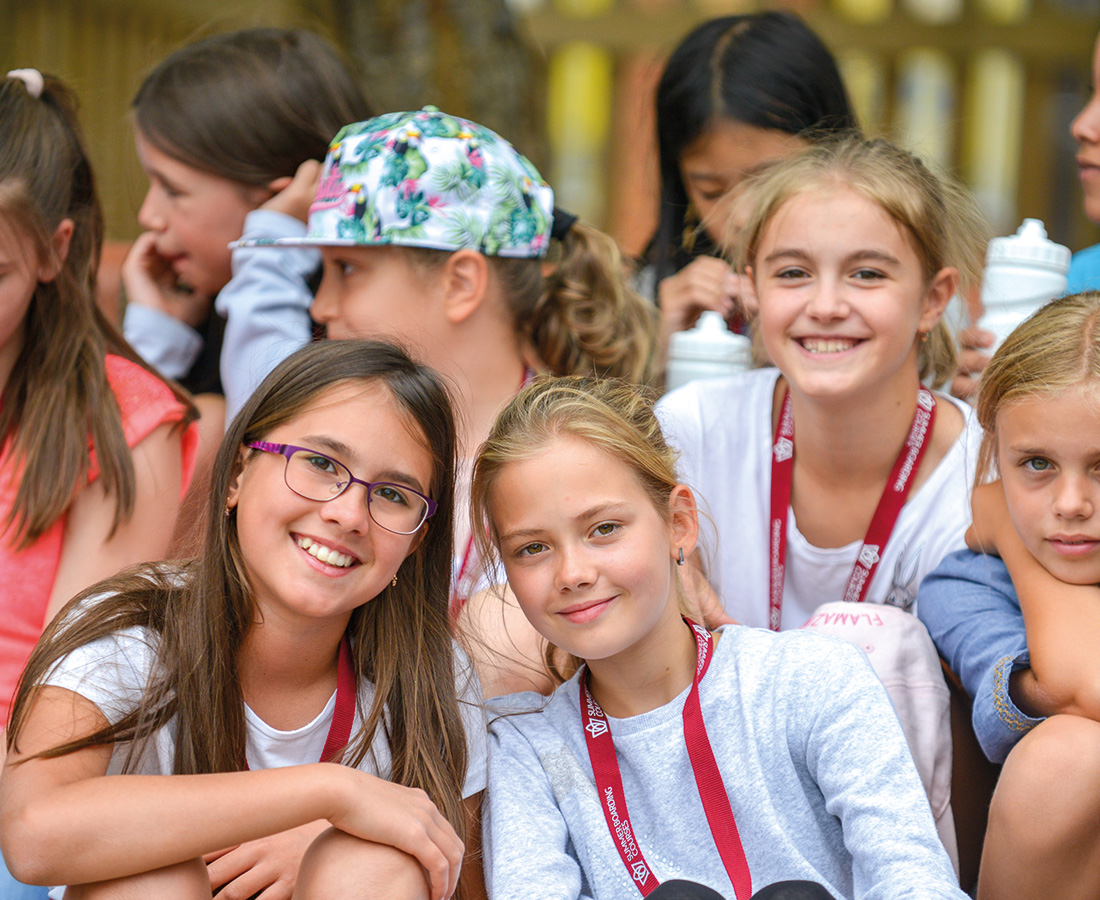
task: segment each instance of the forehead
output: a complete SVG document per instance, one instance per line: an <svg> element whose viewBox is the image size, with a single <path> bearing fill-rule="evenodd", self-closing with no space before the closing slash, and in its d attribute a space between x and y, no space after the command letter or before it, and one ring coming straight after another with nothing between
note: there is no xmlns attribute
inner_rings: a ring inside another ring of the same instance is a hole
<svg viewBox="0 0 1100 900"><path fill-rule="evenodd" d="M911 234L879 204L848 184L842 183L810 184L780 202L771 216L764 224L760 239L760 248L788 239L812 239L823 244L842 243L857 239L870 245L888 244L916 255L915 243Z"/></svg>
<svg viewBox="0 0 1100 900"><path fill-rule="evenodd" d="M680 158L682 168L686 176L738 179L763 164L790 156L807 145L803 139L777 129L766 129L729 119L722 119L712 124L684 149Z"/></svg>
<svg viewBox="0 0 1100 900"><path fill-rule="evenodd" d="M423 430L412 415L397 399L386 385L378 379L339 382L321 391L288 420L275 428L264 437L290 443L310 437L318 437L347 448L343 461L353 466L357 463L380 464L402 459L410 466L416 465L423 484L429 484L434 470L431 451Z"/></svg>
<svg viewBox="0 0 1100 900"><path fill-rule="evenodd" d="M996 432L1002 442L1010 442L1017 438L1054 438L1060 443L1072 438L1100 444L1100 385L1091 382L1053 391L1043 391L1007 402L998 412L996 418Z"/></svg>

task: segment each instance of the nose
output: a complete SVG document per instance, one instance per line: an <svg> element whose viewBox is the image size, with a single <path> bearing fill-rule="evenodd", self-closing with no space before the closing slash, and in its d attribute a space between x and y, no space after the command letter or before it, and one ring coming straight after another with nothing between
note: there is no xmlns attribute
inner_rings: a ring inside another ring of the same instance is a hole
<svg viewBox="0 0 1100 900"><path fill-rule="evenodd" d="M331 271L330 267L325 265L321 283L310 307L310 315L313 320L322 325L330 325L336 317L338 306L335 285L336 276Z"/></svg>
<svg viewBox="0 0 1100 900"><path fill-rule="evenodd" d="M806 312L810 317L820 321L831 321L846 318L849 312L849 306L839 286L830 279L820 277L811 289L811 293L806 308Z"/></svg>
<svg viewBox="0 0 1100 900"><path fill-rule="evenodd" d="M354 483L340 494L320 504L320 513L323 520L334 523L344 530L357 533L365 533L373 523L370 518L365 486Z"/></svg>
<svg viewBox="0 0 1100 900"><path fill-rule="evenodd" d="M1071 133L1075 141L1082 145L1100 143L1100 92L1096 92L1071 124Z"/></svg>
<svg viewBox="0 0 1100 900"><path fill-rule="evenodd" d="M557 555L557 570L556 574L559 590L563 591L575 591L589 586L596 581L596 571L590 552L580 546L569 546L560 548Z"/></svg>
<svg viewBox="0 0 1100 900"><path fill-rule="evenodd" d="M145 231L162 232L165 227L165 220L154 185L149 187L138 213L138 222Z"/></svg>
<svg viewBox="0 0 1100 900"><path fill-rule="evenodd" d="M1053 510L1056 516L1063 519L1086 519L1092 516L1095 508L1093 492L1089 479L1078 477L1072 477L1067 475L1062 478L1056 490L1053 506Z"/></svg>

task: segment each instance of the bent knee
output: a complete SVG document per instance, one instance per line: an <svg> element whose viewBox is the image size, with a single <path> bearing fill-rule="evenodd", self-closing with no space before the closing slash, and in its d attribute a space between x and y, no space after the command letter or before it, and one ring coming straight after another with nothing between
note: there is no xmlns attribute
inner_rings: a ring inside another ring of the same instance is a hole
<svg viewBox="0 0 1100 900"><path fill-rule="evenodd" d="M1059 715L1045 720L1021 739L1006 760L993 797L990 815L1027 823L1040 819L1049 825L1056 822L1070 828L1084 821L1095 822L1100 812L1100 723L1079 716Z"/></svg>
<svg viewBox="0 0 1100 900"><path fill-rule="evenodd" d="M348 900L383 900L387 898L416 899L429 897L428 885L423 869L415 858L392 846L365 841L331 827L312 842L301 862L293 900L330 900L333 896Z"/></svg>
<svg viewBox="0 0 1100 900"><path fill-rule="evenodd" d="M65 900L147 900L154 897L166 900L211 900L211 887L207 868L201 859L196 858L175 865L128 877L66 887Z"/></svg>

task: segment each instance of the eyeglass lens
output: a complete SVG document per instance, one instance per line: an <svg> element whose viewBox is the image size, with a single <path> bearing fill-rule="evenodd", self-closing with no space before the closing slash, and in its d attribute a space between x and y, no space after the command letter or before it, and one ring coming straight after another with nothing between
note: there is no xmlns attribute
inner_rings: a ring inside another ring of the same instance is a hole
<svg viewBox="0 0 1100 900"><path fill-rule="evenodd" d="M288 487L302 496L317 501L331 500L343 492L351 483L351 473L343 464L315 452L300 450L288 456L285 477ZM373 521L384 529L401 534L411 534L420 527L427 515L427 504L423 497L401 485L389 483L373 483L370 488L368 511Z"/></svg>

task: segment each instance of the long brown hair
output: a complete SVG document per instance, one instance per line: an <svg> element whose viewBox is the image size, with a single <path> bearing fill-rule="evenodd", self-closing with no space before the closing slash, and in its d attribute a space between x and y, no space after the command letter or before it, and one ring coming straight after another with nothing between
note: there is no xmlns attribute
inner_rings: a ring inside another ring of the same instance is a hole
<svg viewBox="0 0 1100 900"><path fill-rule="evenodd" d="M21 79L0 78L0 211L5 229L31 239L39 264L61 262L55 279L38 283L23 325L23 346L4 388L0 417L0 442L11 441L10 467L21 474L13 507L2 526L9 540L21 548L33 543L63 514L88 476L90 435L105 489L116 501L112 530L133 513L135 484L131 452L124 437L119 409L105 373L104 356L112 352L146 368L96 306L94 292L103 234L103 221L93 176L77 123L75 97L59 80L47 74L40 98L34 97ZM73 221L72 236L64 260L57 260L51 238L65 219ZM177 387L172 390L189 411L179 428L196 416L189 400Z"/></svg>
<svg viewBox="0 0 1100 900"><path fill-rule="evenodd" d="M430 493L439 506L416 550L402 563L397 581L355 610L348 625L354 668L376 688L369 710L360 709L364 725L350 740L342 762L354 766L364 759L379 728L386 737L392 754L391 781L425 790L461 836L464 828L461 792L467 764L467 746L456 699L454 657L448 610L452 552L455 428L448 394L434 373L391 344L371 340L311 343L283 361L263 382L228 428L214 463L203 555L182 566L150 563L104 581L75 598L48 627L27 664L17 695L7 739L13 750L42 681L55 662L82 645L129 627L144 627L156 635L157 674L136 709L114 724L41 753L49 758L98 744L129 743L126 768L139 758L141 745L174 717L176 722L175 774L239 771L245 767L245 718L237 655L255 613L237 531L236 516L224 516L229 486L242 467L240 448L295 417L327 388L347 382L381 383L421 433L434 462Z"/></svg>

